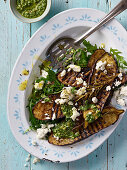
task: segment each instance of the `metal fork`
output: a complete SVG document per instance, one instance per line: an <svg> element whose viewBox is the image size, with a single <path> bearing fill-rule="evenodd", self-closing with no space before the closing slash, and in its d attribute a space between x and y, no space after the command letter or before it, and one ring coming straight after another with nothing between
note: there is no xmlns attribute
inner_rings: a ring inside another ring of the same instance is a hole
<svg viewBox="0 0 127 170"><path fill-rule="evenodd" d="M48 49L46 55L48 56L48 60L52 61L51 62L51 66L55 69L63 68L64 67L63 62L65 63L65 60L69 60L67 59L72 56L69 55L65 55L67 56L64 58L65 54L68 50L73 48L75 49L79 48L80 44L82 43L83 39L85 39L91 35L93 33L99 29L111 20L116 16L122 12L126 9L127 9L127 0L121 0L104 18L102 18L100 22L96 25L90 29L85 33L76 39L76 40L70 37L62 37L54 42Z"/></svg>

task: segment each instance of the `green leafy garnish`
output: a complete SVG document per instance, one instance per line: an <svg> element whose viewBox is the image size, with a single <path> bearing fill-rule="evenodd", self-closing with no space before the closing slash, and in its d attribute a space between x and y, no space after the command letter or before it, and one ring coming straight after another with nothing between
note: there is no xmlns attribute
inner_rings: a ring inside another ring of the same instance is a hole
<svg viewBox="0 0 127 170"><path fill-rule="evenodd" d="M73 55L73 59L72 57L74 63L77 65L79 65L81 67L86 67L88 62L88 58L89 59L87 55L87 52L82 49L80 49L80 48L76 50Z"/></svg>
<svg viewBox="0 0 127 170"><path fill-rule="evenodd" d="M71 63L73 62L75 65L79 65L81 67L86 67L88 63L88 61L92 54L97 50L97 46L96 44L94 45L90 44L90 42L85 40L83 42L84 48L80 48L76 49L73 48L68 50L66 53L66 55L70 55L70 57L66 59L64 63L62 63L66 66Z"/></svg>
<svg viewBox="0 0 127 170"><path fill-rule="evenodd" d="M121 69L126 69L127 67L127 62L125 61L123 56L121 56L121 53L123 52L121 52L116 49L114 49L110 48L110 54L112 54L112 55L117 61L118 67L123 68Z"/></svg>
<svg viewBox="0 0 127 170"><path fill-rule="evenodd" d="M85 46L85 50L90 53L92 54L90 55L87 56L90 57L97 49L97 45L95 44L96 45L92 45L89 41L83 40L83 45Z"/></svg>

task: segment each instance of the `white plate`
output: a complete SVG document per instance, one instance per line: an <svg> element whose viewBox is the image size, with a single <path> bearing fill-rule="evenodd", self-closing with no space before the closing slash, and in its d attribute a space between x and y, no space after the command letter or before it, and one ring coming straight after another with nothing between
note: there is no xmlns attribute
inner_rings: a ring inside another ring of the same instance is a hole
<svg viewBox="0 0 127 170"><path fill-rule="evenodd" d="M51 19L38 30L32 37L22 51L18 58L12 73L9 86L8 97L8 118L9 122L12 132L16 139L23 148L33 155L41 159L49 160L55 162L68 162L76 160L81 158L89 154L102 144L112 133L119 123L123 115L119 119L115 124L107 128L92 136L87 139L72 145L68 146L55 146L48 143L47 141L37 140L38 146L33 146L31 142L34 139L36 139L36 132L31 131L25 134L24 135L24 131L29 128L29 123L28 118L29 113L26 107L28 102L28 96L30 95L32 87L32 83L38 73L38 66L41 61L36 59L40 56L43 60L45 57L45 52L48 46L57 38L64 35L73 37L73 38L82 33L88 29L93 26L105 15L103 12L92 9L87 9L84 8L80 9L73 9L65 11L57 15ZM92 44L97 43L99 46L102 42L106 44L106 50L109 50L110 47L116 48L123 52L123 56L127 56L126 50L127 44L127 33L123 27L115 20L113 21L92 35L89 39ZM19 91L18 88L19 84L26 79L28 80L27 90L23 91ZM28 69L31 73L27 76L20 76L21 73L24 68ZM34 65L32 70L32 64Z"/></svg>

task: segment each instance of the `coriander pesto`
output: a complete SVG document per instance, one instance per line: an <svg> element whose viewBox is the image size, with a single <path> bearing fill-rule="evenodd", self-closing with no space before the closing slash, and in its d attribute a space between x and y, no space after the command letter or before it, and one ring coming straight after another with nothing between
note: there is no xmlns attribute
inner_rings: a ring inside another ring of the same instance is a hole
<svg viewBox="0 0 127 170"><path fill-rule="evenodd" d="M47 0L17 0L16 3L16 8L21 15L27 18L36 18L42 15L46 9L47 4Z"/></svg>

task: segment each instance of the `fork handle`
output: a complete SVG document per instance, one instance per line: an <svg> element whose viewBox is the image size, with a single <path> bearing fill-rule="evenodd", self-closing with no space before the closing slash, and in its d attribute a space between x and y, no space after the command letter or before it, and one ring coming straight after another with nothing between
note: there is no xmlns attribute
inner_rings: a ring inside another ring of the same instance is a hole
<svg viewBox="0 0 127 170"><path fill-rule="evenodd" d="M122 12L126 9L127 9L127 0L122 0L107 14L104 18L103 17L99 23L90 29L84 34L78 38L74 41L74 44L79 44L81 43L83 39L85 39L90 36L90 35L96 31L112 19L116 16Z"/></svg>

